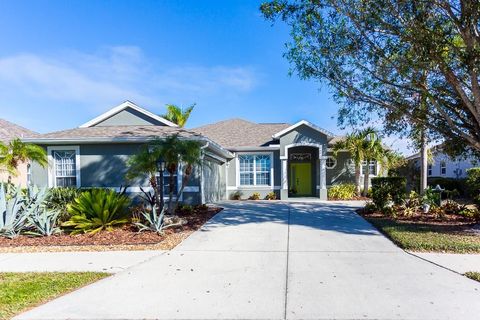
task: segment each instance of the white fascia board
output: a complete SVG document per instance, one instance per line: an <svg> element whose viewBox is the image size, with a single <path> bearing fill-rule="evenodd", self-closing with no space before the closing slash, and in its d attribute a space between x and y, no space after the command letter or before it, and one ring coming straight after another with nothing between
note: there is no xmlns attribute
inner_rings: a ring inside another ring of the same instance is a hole
<svg viewBox="0 0 480 320"><path fill-rule="evenodd" d="M178 125L159 116L143 108L142 108L130 101L126 101L119 105L120 106L115 107L108 111L80 126L80 128L84 128L91 127L103 121L124 110L128 108L131 108L153 119L163 123L168 126L173 127L178 127Z"/></svg>
<svg viewBox="0 0 480 320"><path fill-rule="evenodd" d="M271 146L261 147L241 147L229 148L230 151L234 151L235 152L240 151L238 152L251 151L266 151L279 150L280 148L281 147L278 145L273 146L272 144Z"/></svg>
<svg viewBox="0 0 480 320"><path fill-rule="evenodd" d="M313 124L308 121L304 120L301 120L295 124L273 135L272 138L277 139L289 132L302 125L305 125L315 130L328 136L329 137L334 137L334 134Z"/></svg>

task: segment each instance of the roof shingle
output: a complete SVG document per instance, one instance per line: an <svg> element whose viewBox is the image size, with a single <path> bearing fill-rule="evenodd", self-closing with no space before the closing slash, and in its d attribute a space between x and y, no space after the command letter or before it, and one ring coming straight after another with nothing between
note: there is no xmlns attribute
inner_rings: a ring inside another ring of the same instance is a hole
<svg viewBox="0 0 480 320"><path fill-rule="evenodd" d="M35 132L23 127L3 119L0 119L0 141L6 143L16 138L34 137L35 136L39 134Z"/></svg>
<svg viewBox="0 0 480 320"><path fill-rule="evenodd" d="M239 147L258 147L268 145L272 140L272 135L290 126L290 124L284 123L255 123L241 119L235 118L237 119L230 119L192 129L192 131L205 136L228 149Z"/></svg>

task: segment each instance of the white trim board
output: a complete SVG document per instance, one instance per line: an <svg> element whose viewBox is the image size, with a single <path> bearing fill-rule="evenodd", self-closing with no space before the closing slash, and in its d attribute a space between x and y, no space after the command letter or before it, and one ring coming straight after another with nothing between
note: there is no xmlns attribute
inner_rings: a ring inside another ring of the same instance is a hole
<svg viewBox="0 0 480 320"><path fill-rule="evenodd" d="M84 128L91 127L99 123L128 108L130 108L147 116L148 117L163 123L168 126L173 127L178 127L178 125L163 118L145 109L140 107L132 102L127 100L121 104L115 107L93 119L87 122L80 126L80 128Z"/></svg>
<svg viewBox="0 0 480 320"><path fill-rule="evenodd" d="M285 134L293 130L302 125L308 126L309 127L315 130L328 136L329 137L334 137L334 134L328 131L317 126L310 122L305 120L301 120L293 125L277 133L272 136L275 140L279 138Z"/></svg>

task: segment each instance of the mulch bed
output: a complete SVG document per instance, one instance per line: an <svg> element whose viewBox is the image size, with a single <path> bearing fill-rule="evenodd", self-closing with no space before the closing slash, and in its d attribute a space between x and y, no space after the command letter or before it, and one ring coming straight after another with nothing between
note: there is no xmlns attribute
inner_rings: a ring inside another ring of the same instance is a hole
<svg viewBox="0 0 480 320"><path fill-rule="evenodd" d="M142 250L149 249L170 250L181 242L219 212L223 209L215 207L208 207L208 210L198 211L188 214L180 214L178 215L187 220L187 224L181 227L174 229L168 229L161 235L150 231L138 232L137 228L133 225L126 225L121 228L117 228L112 231L102 231L95 234L83 234L75 235L63 234L46 237L35 237L23 235L11 239L0 237L0 252L25 252L48 251L94 251L107 249L110 250Z"/></svg>
<svg viewBox="0 0 480 320"><path fill-rule="evenodd" d="M388 217L381 213L377 212L368 214L364 213L362 209L358 209L357 212L360 215L366 218L383 218L393 220L404 223L413 223L438 225L453 226L470 226L474 225L478 222L473 219L469 218L456 214L450 214L446 213L441 217L435 215L429 214L417 214L413 216L409 217L406 216Z"/></svg>

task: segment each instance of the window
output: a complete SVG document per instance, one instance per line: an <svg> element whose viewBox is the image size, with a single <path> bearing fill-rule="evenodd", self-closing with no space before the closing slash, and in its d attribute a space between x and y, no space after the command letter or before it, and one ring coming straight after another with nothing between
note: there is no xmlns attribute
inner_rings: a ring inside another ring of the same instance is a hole
<svg viewBox="0 0 480 320"><path fill-rule="evenodd" d="M446 175L446 163L445 161L441 161L440 164L440 174L442 175Z"/></svg>
<svg viewBox="0 0 480 320"><path fill-rule="evenodd" d="M240 185L245 186L259 185L263 185L267 186L271 185L271 159L270 155L239 155L239 177Z"/></svg>
<svg viewBox="0 0 480 320"><path fill-rule="evenodd" d="M376 175L377 173L377 163L375 160L371 160L369 164L369 174L372 175ZM365 161L363 161L362 164L362 174L365 174L367 169L366 166L367 162Z"/></svg>
<svg viewBox="0 0 480 320"><path fill-rule="evenodd" d="M32 185L31 176L31 164L29 164L31 163L27 164L27 186L31 186Z"/></svg>
<svg viewBox="0 0 480 320"><path fill-rule="evenodd" d="M170 188L170 174L168 171L164 171L163 176L163 186L164 196L169 196ZM173 176L174 184L173 193L174 197L177 195L178 191L178 177L177 173L174 173ZM159 178L159 172L157 175L157 180L159 184L160 179Z"/></svg>
<svg viewBox="0 0 480 320"><path fill-rule="evenodd" d="M432 164L428 164L427 171L428 176L432 176L433 173Z"/></svg>
<svg viewBox="0 0 480 320"><path fill-rule="evenodd" d="M335 168L336 164L337 166L337 161L334 157L330 156L328 156L326 160L326 167L327 169L331 169Z"/></svg>
<svg viewBox="0 0 480 320"><path fill-rule="evenodd" d="M56 187L77 187L77 164L76 155L77 155L75 150L53 150L52 155L54 163L54 179Z"/></svg>

